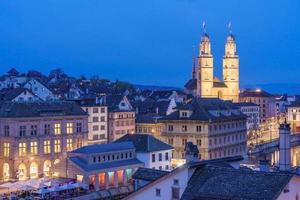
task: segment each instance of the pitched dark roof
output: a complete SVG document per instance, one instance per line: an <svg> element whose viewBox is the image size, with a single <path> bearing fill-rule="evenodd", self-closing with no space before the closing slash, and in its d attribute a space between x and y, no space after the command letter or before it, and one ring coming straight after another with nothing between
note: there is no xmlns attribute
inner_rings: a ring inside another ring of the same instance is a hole
<svg viewBox="0 0 300 200"><path fill-rule="evenodd" d="M277 198L288 182L289 182L293 175L292 174L273 172L265 172L230 168L211 165L205 165L207 166L197 168L190 179L181 199L188 200L192 200L205 199L209 200L213 199L228 200L273 200Z"/></svg>
<svg viewBox="0 0 300 200"><path fill-rule="evenodd" d="M297 100L291 103L291 105L286 106L288 107L300 107L300 99L297 99Z"/></svg>
<svg viewBox="0 0 300 200"><path fill-rule="evenodd" d="M151 135L145 134L141 134L135 133L137 134L127 134L115 141L114 143L125 142L123 141L128 141L132 142L135 147L137 153L138 152L153 152L158 151L169 150L173 149L173 147L157 139Z"/></svg>
<svg viewBox="0 0 300 200"><path fill-rule="evenodd" d="M184 86L185 88L189 90L193 90L197 89L197 79L190 79Z"/></svg>
<svg viewBox="0 0 300 200"><path fill-rule="evenodd" d="M167 99L175 92L177 91L171 90L156 90L158 91L153 91L153 92L150 96L150 98L152 98L156 100L163 99Z"/></svg>
<svg viewBox="0 0 300 200"><path fill-rule="evenodd" d="M11 68L7 73L8 75L12 75L15 76L19 74L19 73L15 68Z"/></svg>
<svg viewBox="0 0 300 200"><path fill-rule="evenodd" d="M82 110L80 106L78 106L75 102L57 101L46 101L48 102L40 101L36 101L34 102L3 102L0 106L0 118L4 118L27 117L32 117L55 116L82 116L87 115L85 111Z"/></svg>
<svg viewBox="0 0 300 200"><path fill-rule="evenodd" d="M108 152L118 151L129 150L134 149L135 147L131 141L126 141L117 143L101 144L97 144L85 146L82 147L72 151L72 153L89 154L99 153Z"/></svg>
<svg viewBox="0 0 300 200"><path fill-rule="evenodd" d="M240 93L240 97L274 97L273 95L263 90L245 90Z"/></svg>
<svg viewBox="0 0 300 200"><path fill-rule="evenodd" d="M134 173L133 177L134 179L138 179L152 182L153 181L154 181L169 173L168 171L159 170L155 169L145 168L138 168L138 170Z"/></svg>
<svg viewBox="0 0 300 200"><path fill-rule="evenodd" d="M104 169L121 167L124 166L136 165L138 164L142 166L143 166L143 163L137 159L135 158L131 159L114 161L110 162L104 162L92 164L88 164L85 160L79 157L75 156L74 157L70 157L69 159L78 166L85 171L91 171Z"/></svg>
<svg viewBox="0 0 300 200"><path fill-rule="evenodd" d="M136 123L157 123L158 121L159 118L160 120L161 116L155 113L149 113L147 114L137 114L136 117Z"/></svg>
<svg viewBox="0 0 300 200"><path fill-rule="evenodd" d="M260 106L252 102L240 102L238 103L234 103L235 106L241 107L254 106Z"/></svg>
<svg viewBox="0 0 300 200"><path fill-rule="evenodd" d="M150 98L148 98L143 101L139 100L140 101L133 101L131 102L134 109L138 110L138 113L141 114L153 113L157 113L157 110L160 116L165 116L169 106L171 100L162 100L156 101Z"/></svg>
<svg viewBox="0 0 300 200"><path fill-rule="evenodd" d="M124 96L124 95L115 94L113 95L108 95L103 98L107 98L106 99L105 101L108 106L109 111L118 111L119 109L119 107L118 107L121 101L123 100Z"/></svg>
<svg viewBox="0 0 300 200"><path fill-rule="evenodd" d="M241 119L239 120L245 119L248 117L247 116L240 112L238 107L233 104L233 103L229 101L225 101L215 98L194 98L193 100L182 108L183 107L178 107L178 110L172 113L171 114L161 118L160 120L164 121L165 120L194 120L207 121L212 120L210 121L227 120L235 120ZM217 116L210 113L210 111L231 111L235 109L235 113L231 112L231 114L230 115L226 115L220 114ZM192 114L188 117L180 117L180 113L179 110L188 110L186 109L192 110Z"/></svg>
<svg viewBox="0 0 300 200"><path fill-rule="evenodd" d="M35 96L29 89L25 88L5 88L0 91L0 100L5 101L10 101L14 99L20 95L24 92L27 92L33 95L34 96Z"/></svg>

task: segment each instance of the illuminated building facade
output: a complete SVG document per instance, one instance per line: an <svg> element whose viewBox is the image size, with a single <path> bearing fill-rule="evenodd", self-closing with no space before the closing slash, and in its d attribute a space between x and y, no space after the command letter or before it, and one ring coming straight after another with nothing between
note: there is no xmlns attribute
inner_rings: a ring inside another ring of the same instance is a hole
<svg viewBox="0 0 300 200"><path fill-rule="evenodd" d="M0 132L1 136L0 145L0 177L1 181L7 181L13 179L24 180L46 176L65 176L65 161L67 156L67 152L78 148L87 143L87 115L78 105L73 102L57 102L24 102L20 103L4 102L0 105Z"/></svg>
<svg viewBox="0 0 300 200"><path fill-rule="evenodd" d="M136 169L145 165L136 158L135 148L132 142L119 142L121 143L100 144L96 144L82 147L71 152L68 161L68 178L76 178L77 182L81 182L88 185L93 187L96 190L104 189L115 188L122 186L126 186L132 183L132 176Z"/></svg>

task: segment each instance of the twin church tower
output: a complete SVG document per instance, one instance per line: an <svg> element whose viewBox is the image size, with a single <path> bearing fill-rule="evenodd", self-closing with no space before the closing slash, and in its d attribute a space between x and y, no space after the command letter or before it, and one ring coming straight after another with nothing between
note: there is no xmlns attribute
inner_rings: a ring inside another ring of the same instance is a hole
<svg viewBox="0 0 300 200"><path fill-rule="evenodd" d="M204 98L219 98L225 100L231 100L238 103L239 93L239 59L236 50L235 38L230 31L226 41L225 48L225 53L223 57L223 81L222 81L213 75L214 68L213 61L213 56L211 52L211 46L210 39L204 28L204 33L201 39L199 50L198 61L198 65L195 57L193 60L192 79L188 81L185 87L186 92Z"/></svg>

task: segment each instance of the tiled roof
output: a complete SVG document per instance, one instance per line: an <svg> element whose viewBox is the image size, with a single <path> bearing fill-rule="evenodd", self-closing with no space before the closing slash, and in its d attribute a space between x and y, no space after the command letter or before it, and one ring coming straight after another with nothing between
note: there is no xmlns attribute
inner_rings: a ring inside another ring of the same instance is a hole
<svg viewBox="0 0 300 200"><path fill-rule="evenodd" d="M169 173L168 171L164 171L155 169L145 168L138 168L138 170L134 173L133 177L134 179L138 179L147 181L151 181L149 182L156 180Z"/></svg>
<svg viewBox="0 0 300 200"><path fill-rule="evenodd" d="M118 107L121 101L123 100L124 96L124 95L115 94L113 95L108 95L105 97L103 97L107 99L105 101L108 106L109 111L118 111L119 109L119 107Z"/></svg>
<svg viewBox="0 0 300 200"><path fill-rule="evenodd" d="M46 101L48 102L40 101L37 101L33 102L5 102L0 105L0 117L3 118L27 117L31 117L54 116L79 116L88 115L81 109L82 108L75 103L76 102L56 101Z"/></svg>
<svg viewBox="0 0 300 200"><path fill-rule="evenodd" d="M225 101L215 98L194 98L192 102L188 103L185 107L178 107L178 110L160 119L161 120L198 120L202 121L215 120L215 121L220 120L232 120L245 119L248 117L247 116L240 112L238 108L233 103L229 101ZM236 114L235 115L232 111L230 115L225 115L221 114L217 116L213 115L208 111L225 111L230 110L237 110ZM185 110L187 109L192 110L192 114L188 117L180 117L180 114L179 110Z"/></svg>
<svg viewBox="0 0 300 200"><path fill-rule="evenodd" d="M190 79L185 85L184 87L189 90L193 90L197 89L197 79Z"/></svg>
<svg viewBox="0 0 300 200"><path fill-rule="evenodd" d="M149 96L152 98L156 100L161 99L167 99L176 91L172 90L156 90L158 91L153 91L153 93Z"/></svg>
<svg viewBox="0 0 300 200"><path fill-rule="evenodd" d="M172 100L164 100L156 101L150 98L145 99L147 100L141 101L142 100L137 101L133 101L131 102L133 107L138 110L138 113L143 114L152 113L156 113L158 110L158 114L162 116L166 115L167 110L170 104L170 101Z"/></svg>
<svg viewBox="0 0 300 200"><path fill-rule="evenodd" d="M297 100L291 103L291 105L286 106L288 107L300 107L300 99L297 99Z"/></svg>
<svg viewBox="0 0 300 200"><path fill-rule="evenodd" d="M161 117L161 116L155 113L150 113L146 114L137 114L136 117L136 123L157 123L158 119L162 118Z"/></svg>
<svg viewBox="0 0 300 200"><path fill-rule="evenodd" d="M288 182L289 182L293 175L284 173L272 172L265 172L231 168L207 165L206 166L197 168L190 179L186 188L181 198L183 200L194 200L203 199L209 200L213 199L228 200L273 200L277 198Z"/></svg>
<svg viewBox="0 0 300 200"><path fill-rule="evenodd" d="M6 101L10 101L14 99L24 92L26 91L27 92L33 95L34 96L35 96L29 89L25 88L5 88L0 91L0 100Z"/></svg>
<svg viewBox="0 0 300 200"><path fill-rule="evenodd" d="M240 93L240 97L274 97L274 96L267 92L263 90L245 90Z"/></svg>
<svg viewBox="0 0 300 200"><path fill-rule="evenodd" d="M85 171L90 171L106 169L111 168L120 167L124 166L137 165L137 164L142 165L143 163L137 159L135 158L131 159L114 161L108 162L104 162L92 164L88 164L85 160L77 156L72 157L68 158L75 164Z"/></svg>
<svg viewBox="0 0 300 200"><path fill-rule="evenodd" d="M245 107L250 106L248 107L253 106L260 106L252 102L240 102L238 103L234 103L235 106L241 107Z"/></svg>
<svg viewBox="0 0 300 200"><path fill-rule="evenodd" d="M103 144L97 144L85 146L72 151L72 153L89 154L100 153L107 152L120 151L127 150L131 150L135 148L135 147L132 142L128 141L124 141L124 142L115 143Z"/></svg>
<svg viewBox="0 0 300 200"><path fill-rule="evenodd" d="M132 142L135 147L137 153L138 152L153 152L157 151L170 150L174 148L172 146L161 141L157 139L151 135L145 134L141 134L135 133L137 134L127 134L115 141L114 143L129 141Z"/></svg>

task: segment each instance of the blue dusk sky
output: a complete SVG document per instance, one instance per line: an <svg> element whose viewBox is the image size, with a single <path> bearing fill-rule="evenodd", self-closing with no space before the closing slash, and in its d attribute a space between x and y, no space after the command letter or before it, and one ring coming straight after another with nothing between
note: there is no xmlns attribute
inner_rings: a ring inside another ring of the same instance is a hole
<svg viewBox="0 0 300 200"><path fill-rule="evenodd" d="M12 66L22 72L32 69L39 70L46 74L53 68L61 68L67 73L74 76L84 75L89 76L94 75L113 80L119 79L139 84L171 86L182 87L191 75L192 45L198 47L202 31L202 20L206 21L206 28L211 40L214 58L215 74L220 77L225 40L228 33L227 24L231 20L233 32L236 38L237 48L240 59L240 80L242 85L258 83L299 83L300 65L300 0L208 0L204 1L200 0L7 0L0 3L0 73L6 73Z"/></svg>

